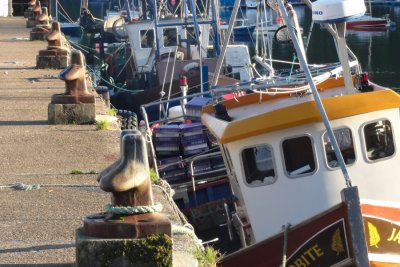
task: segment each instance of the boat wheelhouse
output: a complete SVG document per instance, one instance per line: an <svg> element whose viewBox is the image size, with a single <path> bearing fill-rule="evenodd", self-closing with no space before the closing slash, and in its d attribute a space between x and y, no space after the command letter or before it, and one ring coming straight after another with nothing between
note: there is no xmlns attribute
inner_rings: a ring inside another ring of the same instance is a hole
<svg viewBox="0 0 400 267"><path fill-rule="evenodd" d="M230 120L224 120L215 115L210 106L204 109L202 121L218 140L224 155L233 193L237 199L236 203L238 212L234 217L239 226L244 246L258 243L282 233L282 225L289 224L296 227L310 221L314 228L308 233L307 239L329 226L315 218L324 218L323 214L341 205L343 201L340 193L346 186L328 135L311 95L264 95L252 94L223 102ZM400 96L392 90L374 86L370 92L343 94L344 86L338 86L343 80L332 79L320 85L319 90L323 104L332 126L342 154L352 178L352 183L358 187L364 224L371 261L381 261L387 252L386 247L390 247L391 256L384 261L400 263L400 248L395 236L400 223L400 197L397 193L397 181L400 176L398 144L400 129ZM295 255L295 249L300 249L289 241L288 255ZM240 266L241 261L234 265L227 256L226 266ZM343 214L328 223L335 223L345 219ZM271 263L264 266L279 266ZM293 240L289 232L288 240Z"/></svg>

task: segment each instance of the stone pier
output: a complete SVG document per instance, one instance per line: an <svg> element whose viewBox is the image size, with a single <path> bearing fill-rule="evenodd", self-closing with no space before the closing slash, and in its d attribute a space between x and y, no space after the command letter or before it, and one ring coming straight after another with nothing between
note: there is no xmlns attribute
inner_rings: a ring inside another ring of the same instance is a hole
<svg viewBox="0 0 400 267"><path fill-rule="evenodd" d="M25 28L26 19L19 17L0 17L0 24L0 158L0 197L1 201L0 218L0 266L72 267L76 265L76 229L82 227L82 219L87 215L104 211L104 204L110 201L110 194L101 190L96 179L100 172L120 157L120 131L98 130L94 124L82 125L49 125L47 121L48 115L48 106L52 95L65 93L65 83L57 77L61 70L43 69L36 69L36 55L44 46L43 42L29 42L30 29ZM173 257L173 266L195 266L191 251L195 244L189 236L172 233L174 246ZM168 198L159 188L153 187L154 202L162 203L164 212L174 225L182 225L182 221L169 203ZM19 182L28 185L41 185L39 190L17 190L11 187ZM108 116L103 101L96 101L96 118L101 115Z"/></svg>

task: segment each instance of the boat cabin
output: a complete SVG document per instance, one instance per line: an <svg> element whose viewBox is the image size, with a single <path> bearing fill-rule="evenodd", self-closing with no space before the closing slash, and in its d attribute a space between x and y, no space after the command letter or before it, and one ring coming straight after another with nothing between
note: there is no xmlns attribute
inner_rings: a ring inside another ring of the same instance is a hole
<svg viewBox="0 0 400 267"><path fill-rule="evenodd" d="M200 52L197 43L194 25L193 18L188 18L184 24L180 18L166 18L158 20L157 27L154 20L142 20L129 22L125 25L126 31L128 34L136 73L141 74L153 72L156 69L158 84L163 84L166 76L169 81L171 75L173 80L177 80L182 71L187 71L194 67L199 67L200 58L203 65L207 66L206 72L213 73L217 63L217 57L208 57L208 49L210 38L210 22L202 18L198 19L201 47ZM250 68L249 53L247 46L243 45L232 45L228 47L226 59L225 60L226 72L229 72L229 76L237 78L242 81L249 80L252 75L252 69Z"/></svg>

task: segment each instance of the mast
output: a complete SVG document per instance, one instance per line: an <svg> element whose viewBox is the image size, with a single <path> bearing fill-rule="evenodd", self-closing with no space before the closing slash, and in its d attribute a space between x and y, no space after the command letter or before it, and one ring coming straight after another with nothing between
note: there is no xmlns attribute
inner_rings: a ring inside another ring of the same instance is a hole
<svg viewBox="0 0 400 267"><path fill-rule="evenodd" d="M193 0L189 0L190 2L191 11L193 18L194 27L196 38L198 43L199 57L200 78L200 85L201 91L203 94L203 78L202 51L202 43L200 38L199 27L197 20L196 11L196 7L194 6L194 2Z"/></svg>
<svg viewBox="0 0 400 267"><path fill-rule="evenodd" d="M215 71L211 85L212 86L216 86L222 66L225 55L230 38L233 28L233 27L237 14L240 4L241 0L235 0L234 7L230 18L229 25L224 41L222 49L220 55L219 55Z"/></svg>

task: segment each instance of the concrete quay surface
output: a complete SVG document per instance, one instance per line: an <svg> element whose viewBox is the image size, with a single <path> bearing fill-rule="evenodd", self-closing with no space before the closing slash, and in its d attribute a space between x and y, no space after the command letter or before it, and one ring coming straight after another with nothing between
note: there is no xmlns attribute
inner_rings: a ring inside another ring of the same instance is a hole
<svg viewBox="0 0 400 267"><path fill-rule="evenodd" d="M46 48L48 42L38 41L29 41L29 29L25 28L26 19L19 17L0 18L0 202L0 266L75 266L75 230L83 225L82 218L88 215L104 211L104 207L110 200L110 195L99 188L96 175L119 158L119 131L96 130L95 125L47 125L47 108L52 94L64 92L64 82L57 78L60 70L40 70L35 68L37 51ZM192 258L193 241L189 236L174 235L174 266L196 266L196 261ZM182 223L168 199L160 189L154 188L155 202L162 202L165 212L174 225ZM43 186L38 190L21 191L13 189L7 186L14 183L37 184ZM105 107L100 104L95 115L105 114ZM81 170L85 174L69 174L74 170Z"/></svg>

